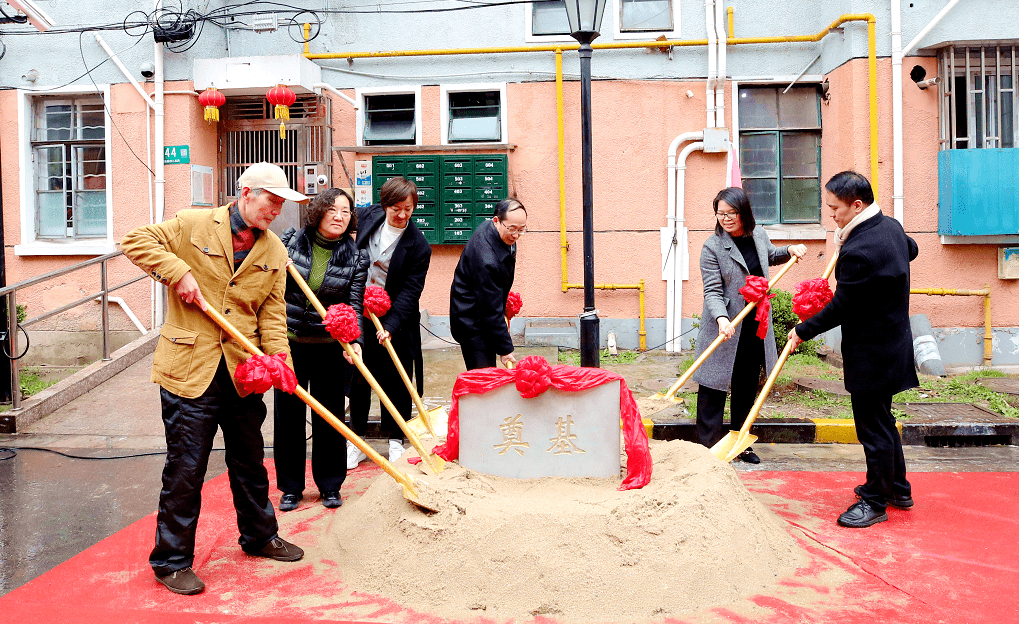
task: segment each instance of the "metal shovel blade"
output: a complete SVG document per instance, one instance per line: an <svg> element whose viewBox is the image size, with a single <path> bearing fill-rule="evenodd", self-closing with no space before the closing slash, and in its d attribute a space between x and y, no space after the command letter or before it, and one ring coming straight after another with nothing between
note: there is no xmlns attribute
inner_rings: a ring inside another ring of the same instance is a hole
<svg viewBox="0 0 1019 624"><path fill-rule="evenodd" d="M435 437L443 437L447 435L448 429L448 414L444 407L439 407L427 411L428 417L435 431ZM421 437L429 437L432 435L428 431L427 426L419 415L407 421L407 425Z"/></svg>
<svg viewBox="0 0 1019 624"><path fill-rule="evenodd" d="M729 431L725 437L718 441L715 445L711 447L710 452L717 458L730 463L734 459L741 453L752 445L758 438L754 435L737 431Z"/></svg>
<svg viewBox="0 0 1019 624"><path fill-rule="evenodd" d="M660 401L664 401L675 404L684 404L684 398L674 396L669 398L666 393L659 392L647 398L654 400Z"/></svg>

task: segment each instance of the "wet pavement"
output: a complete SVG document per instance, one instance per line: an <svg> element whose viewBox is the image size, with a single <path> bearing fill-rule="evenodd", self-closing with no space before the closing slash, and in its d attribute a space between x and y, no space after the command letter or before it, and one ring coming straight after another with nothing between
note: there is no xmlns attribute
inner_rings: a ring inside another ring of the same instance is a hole
<svg viewBox="0 0 1019 624"><path fill-rule="evenodd" d="M157 387L149 381L151 354L98 387L13 435L0 435L0 595L6 594L156 510L165 450ZM865 472L862 446L849 444L759 444L754 447L763 460L757 467L736 462L737 471L796 471ZM930 448L923 446L906 446L907 468L912 472L1010 472L1019 470L1019 447ZM429 406L448 405L453 383L464 367L457 348L432 338L425 352L425 401ZM680 358L646 357L643 366L619 367L635 395L657 390L663 381L674 377ZM225 472L222 451L212 453L207 480ZM536 354L555 362L556 349L551 347L519 348L518 355ZM272 444L271 398L268 394L269 416L263 429L267 446ZM386 448L386 440L368 440L381 452ZM144 561L148 552L137 552L136 556ZM218 437L215 448L222 449L222 437ZM275 504L279 492L271 493Z"/></svg>

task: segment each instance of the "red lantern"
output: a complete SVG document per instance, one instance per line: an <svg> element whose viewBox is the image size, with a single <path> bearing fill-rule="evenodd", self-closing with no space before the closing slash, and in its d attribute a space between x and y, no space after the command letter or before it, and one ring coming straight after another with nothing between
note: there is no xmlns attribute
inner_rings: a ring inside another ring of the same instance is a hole
<svg viewBox="0 0 1019 624"><path fill-rule="evenodd" d="M199 103L205 107L204 119L207 121L219 121L219 112L218 107L224 105L226 101L225 96L214 87L209 87L199 95Z"/></svg>
<svg viewBox="0 0 1019 624"><path fill-rule="evenodd" d="M280 138L286 140L284 121L289 120L289 106L293 104L296 100L296 94L286 86L280 84L269 90L266 97L271 104L275 105L274 118L281 120L280 127Z"/></svg>

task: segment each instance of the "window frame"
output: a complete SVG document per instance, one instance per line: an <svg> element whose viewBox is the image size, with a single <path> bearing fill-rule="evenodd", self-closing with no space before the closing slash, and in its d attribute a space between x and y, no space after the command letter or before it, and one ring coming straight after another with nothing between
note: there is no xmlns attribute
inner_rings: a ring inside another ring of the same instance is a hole
<svg viewBox="0 0 1019 624"><path fill-rule="evenodd" d="M822 224L824 217L822 167L820 152L824 134L823 114L819 114L819 131L818 181L821 188L818 209L818 220L806 222L790 222L786 223L781 221L781 204L779 208L779 221L772 223L761 223L768 231L772 239L782 239L799 240L824 238L826 231ZM767 87L783 89L791 84L795 86L819 86L825 79L820 75L804 75L799 77L789 76L778 76L765 78L757 77L744 77L734 78L731 83L731 90L733 137L735 138L735 153L739 155L741 146L739 141L743 130L739 123L739 91L741 87ZM779 174L778 179L780 184L782 178ZM755 129L746 132L757 132Z"/></svg>
<svg viewBox="0 0 1019 624"><path fill-rule="evenodd" d="M679 38L681 34L681 4L680 0L669 0L672 10L673 26L673 30L663 30L632 32L622 30L622 18L621 14L622 0L612 0L612 6L614 13L613 26L614 30L613 35L615 40L631 40L652 39L662 36L669 38Z"/></svg>
<svg viewBox="0 0 1019 624"><path fill-rule="evenodd" d="M102 255L116 251L117 247L113 234L114 179L113 174L112 130L113 126L110 115L111 89L110 84L100 84L97 89L72 86L50 89L17 89L19 187L21 242L14 245L15 256ZM106 172L106 236L95 237L57 239L40 237L36 235L38 223L36 182L37 176L37 164L34 157L33 135L35 128L35 108L37 102L45 100L71 100L86 97L98 97L103 103L105 168Z"/></svg>
<svg viewBox="0 0 1019 624"><path fill-rule="evenodd" d="M999 44L990 43L983 45L949 44L937 50L937 74L941 79L937 85L939 100L939 151L950 149L1009 149L1019 147L1019 84L1019 43ZM1006 120L1013 126L1009 147L1003 147L1002 127ZM961 112L965 115L967 127L966 137L959 137L958 118ZM1012 106L1012 116L1009 120L1002 112L1006 92ZM1008 75L1011 87L1001 87L1000 79ZM989 79L994 79L996 94L988 93ZM958 87L958 78L962 78L964 89L960 94ZM1004 54L1007 48L1008 56L1004 64L998 54ZM976 99L980 99L980 111L977 112ZM986 58L991 51L995 54L993 59ZM981 82L979 89L974 85L978 78ZM993 125L996 137L989 134ZM962 105L958 101L961 95L963 100ZM965 111L960 111L960 106L965 106ZM995 115L989 114L993 107Z"/></svg>
<svg viewBox="0 0 1019 624"><path fill-rule="evenodd" d="M422 87L418 86L390 87L367 87L355 89L355 99L357 104L356 124L355 128L356 136L356 145L360 147L372 147L365 145L363 136L365 123L366 105L365 96L388 95L414 95L415 137L415 143L387 145L386 147L398 148L402 145L410 146L414 145L419 146L423 144L422 97Z"/></svg>
<svg viewBox="0 0 1019 624"><path fill-rule="evenodd" d="M507 83L475 83L451 85L440 85L439 113L440 131L440 145L492 145L505 144L509 142L508 133L508 122ZM449 93L478 92L498 92L500 99L500 129L501 139L497 141L462 141L450 142L448 137L449 131Z"/></svg>
<svg viewBox="0 0 1019 624"><path fill-rule="evenodd" d="M576 43L576 40L572 38L569 34L559 35L537 35L533 34L533 3L529 2L523 4L525 16L525 22L524 41L531 43Z"/></svg>

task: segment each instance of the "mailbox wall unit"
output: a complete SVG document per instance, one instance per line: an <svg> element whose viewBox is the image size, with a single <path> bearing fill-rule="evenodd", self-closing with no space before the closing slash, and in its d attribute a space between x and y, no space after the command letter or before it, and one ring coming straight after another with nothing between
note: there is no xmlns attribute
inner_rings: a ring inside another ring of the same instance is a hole
<svg viewBox="0 0 1019 624"><path fill-rule="evenodd" d="M503 154L480 154L447 156L374 156L372 165L373 201L379 203L381 186L392 177L405 176L417 185L418 203L412 218L430 244L465 244L476 227L493 215L496 204L507 195L507 156Z"/></svg>

